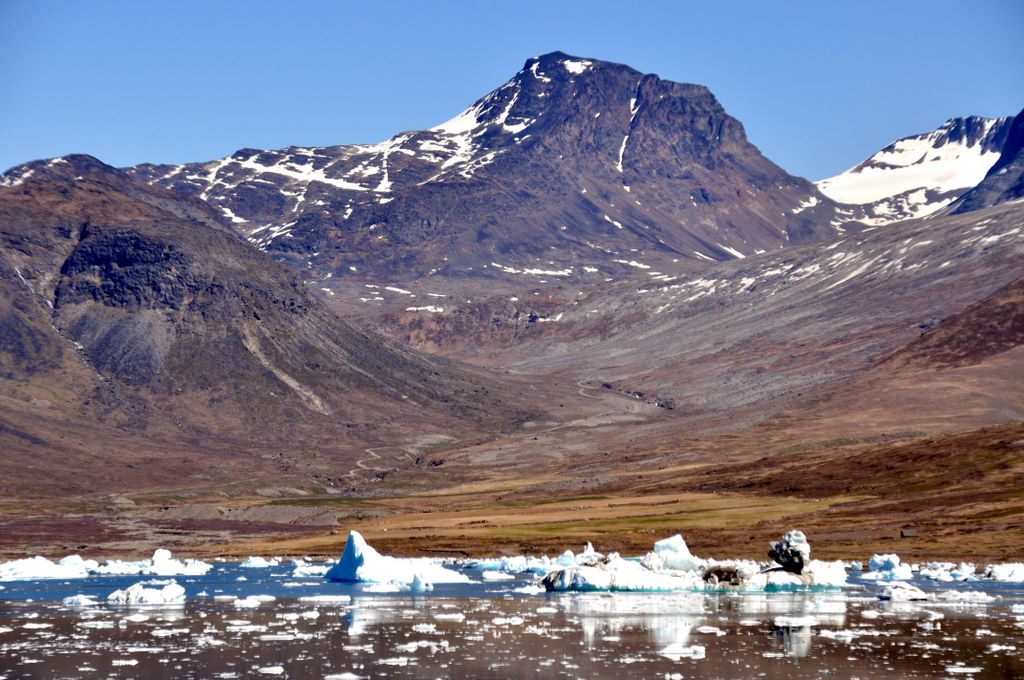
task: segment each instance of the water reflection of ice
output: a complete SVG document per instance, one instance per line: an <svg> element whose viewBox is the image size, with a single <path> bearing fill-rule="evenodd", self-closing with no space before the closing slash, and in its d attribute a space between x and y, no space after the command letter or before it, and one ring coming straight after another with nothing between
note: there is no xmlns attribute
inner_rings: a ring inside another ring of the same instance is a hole
<svg viewBox="0 0 1024 680"><path fill-rule="evenodd" d="M590 649L610 638L613 642L627 632L635 632L650 640L653 646L665 646L674 644L687 645L693 628L704 622L707 609L705 595L696 593L667 593L652 597L646 593L581 593L562 596L557 600L566 614L575 616L582 633L585 647Z"/></svg>

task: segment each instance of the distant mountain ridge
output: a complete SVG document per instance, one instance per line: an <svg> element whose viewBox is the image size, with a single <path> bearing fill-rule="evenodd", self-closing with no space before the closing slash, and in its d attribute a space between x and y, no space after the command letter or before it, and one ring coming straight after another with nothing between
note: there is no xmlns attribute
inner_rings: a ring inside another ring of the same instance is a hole
<svg viewBox="0 0 1024 680"><path fill-rule="evenodd" d="M971 116L950 119L933 131L899 139L852 168L836 176L817 181L816 186L827 196L845 206L844 215L870 226L880 226L906 219L924 217L942 210L982 181L989 169L999 161L1013 121L1014 117L992 118Z"/></svg>
<svg viewBox="0 0 1024 680"><path fill-rule="evenodd" d="M307 267L320 276L361 272L402 279L433 275L505 276L530 271L552 278L591 278L629 272L638 252L663 260L713 261L736 258L834 234L840 225L831 202L806 180L789 175L763 156L746 138L742 125L727 113L706 87L662 80L625 66L556 52L529 60L511 80L474 103L455 118L430 129L403 133L379 144L261 151L247 148L219 161L173 166L143 165L125 170L137 179L211 202L250 240L277 257Z"/></svg>

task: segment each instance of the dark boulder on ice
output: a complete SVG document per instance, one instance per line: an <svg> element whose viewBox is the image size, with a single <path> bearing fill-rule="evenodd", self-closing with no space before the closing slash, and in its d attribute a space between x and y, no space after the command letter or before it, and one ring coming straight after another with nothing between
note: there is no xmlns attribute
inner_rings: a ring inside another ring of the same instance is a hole
<svg viewBox="0 0 1024 680"><path fill-rule="evenodd" d="M798 530L792 530L784 534L780 541L772 545L768 555L774 561L785 571L798 575L802 574L805 564L809 561L810 547L804 534Z"/></svg>

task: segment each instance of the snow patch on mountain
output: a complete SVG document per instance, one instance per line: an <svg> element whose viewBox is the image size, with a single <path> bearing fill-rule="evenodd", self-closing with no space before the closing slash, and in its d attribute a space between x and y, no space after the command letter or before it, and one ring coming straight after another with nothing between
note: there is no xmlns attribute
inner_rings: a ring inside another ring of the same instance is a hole
<svg viewBox="0 0 1024 680"><path fill-rule="evenodd" d="M927 133L899 139L856 166L838 175L814 183L823 194L840 203L862 207L864 212L859 220L871 226L880 226L904 219L924 217L943 208L981 181L1000 156L1001 142L1009 123L1009 118L995 119L972 117L950 119L937 129Z"/></svg>

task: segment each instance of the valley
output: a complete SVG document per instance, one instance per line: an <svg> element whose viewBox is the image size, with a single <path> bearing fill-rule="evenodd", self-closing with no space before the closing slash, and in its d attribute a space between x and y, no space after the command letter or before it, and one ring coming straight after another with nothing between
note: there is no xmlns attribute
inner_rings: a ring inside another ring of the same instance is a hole
<svg viewBox="0 0 1024 680"><path fill-rule="evenodd" d="M0 179L0 368L0 555L81 551L99 555L140 555L164 546L204 555L337 555L350 528L393 555L553 552L590 541L601 550L640 551L662 536L681 531L695 551L759 559L766 537L800 526L823 558L867 554L882 547L912 558L1012 559L1024 549L1024 305L1024 209L1019 145L1024 117L950 120L938 131L896 142L850 172L866 176L885 169L931 184L901 184L865 203L838 203L857 178L813 183L790 175L759 153L706 87L663 80L617 64L553 53L528 60L516 76L446 123L370 145L241 151L210 163L116 169L84 154L24 164Z"/></svg>

